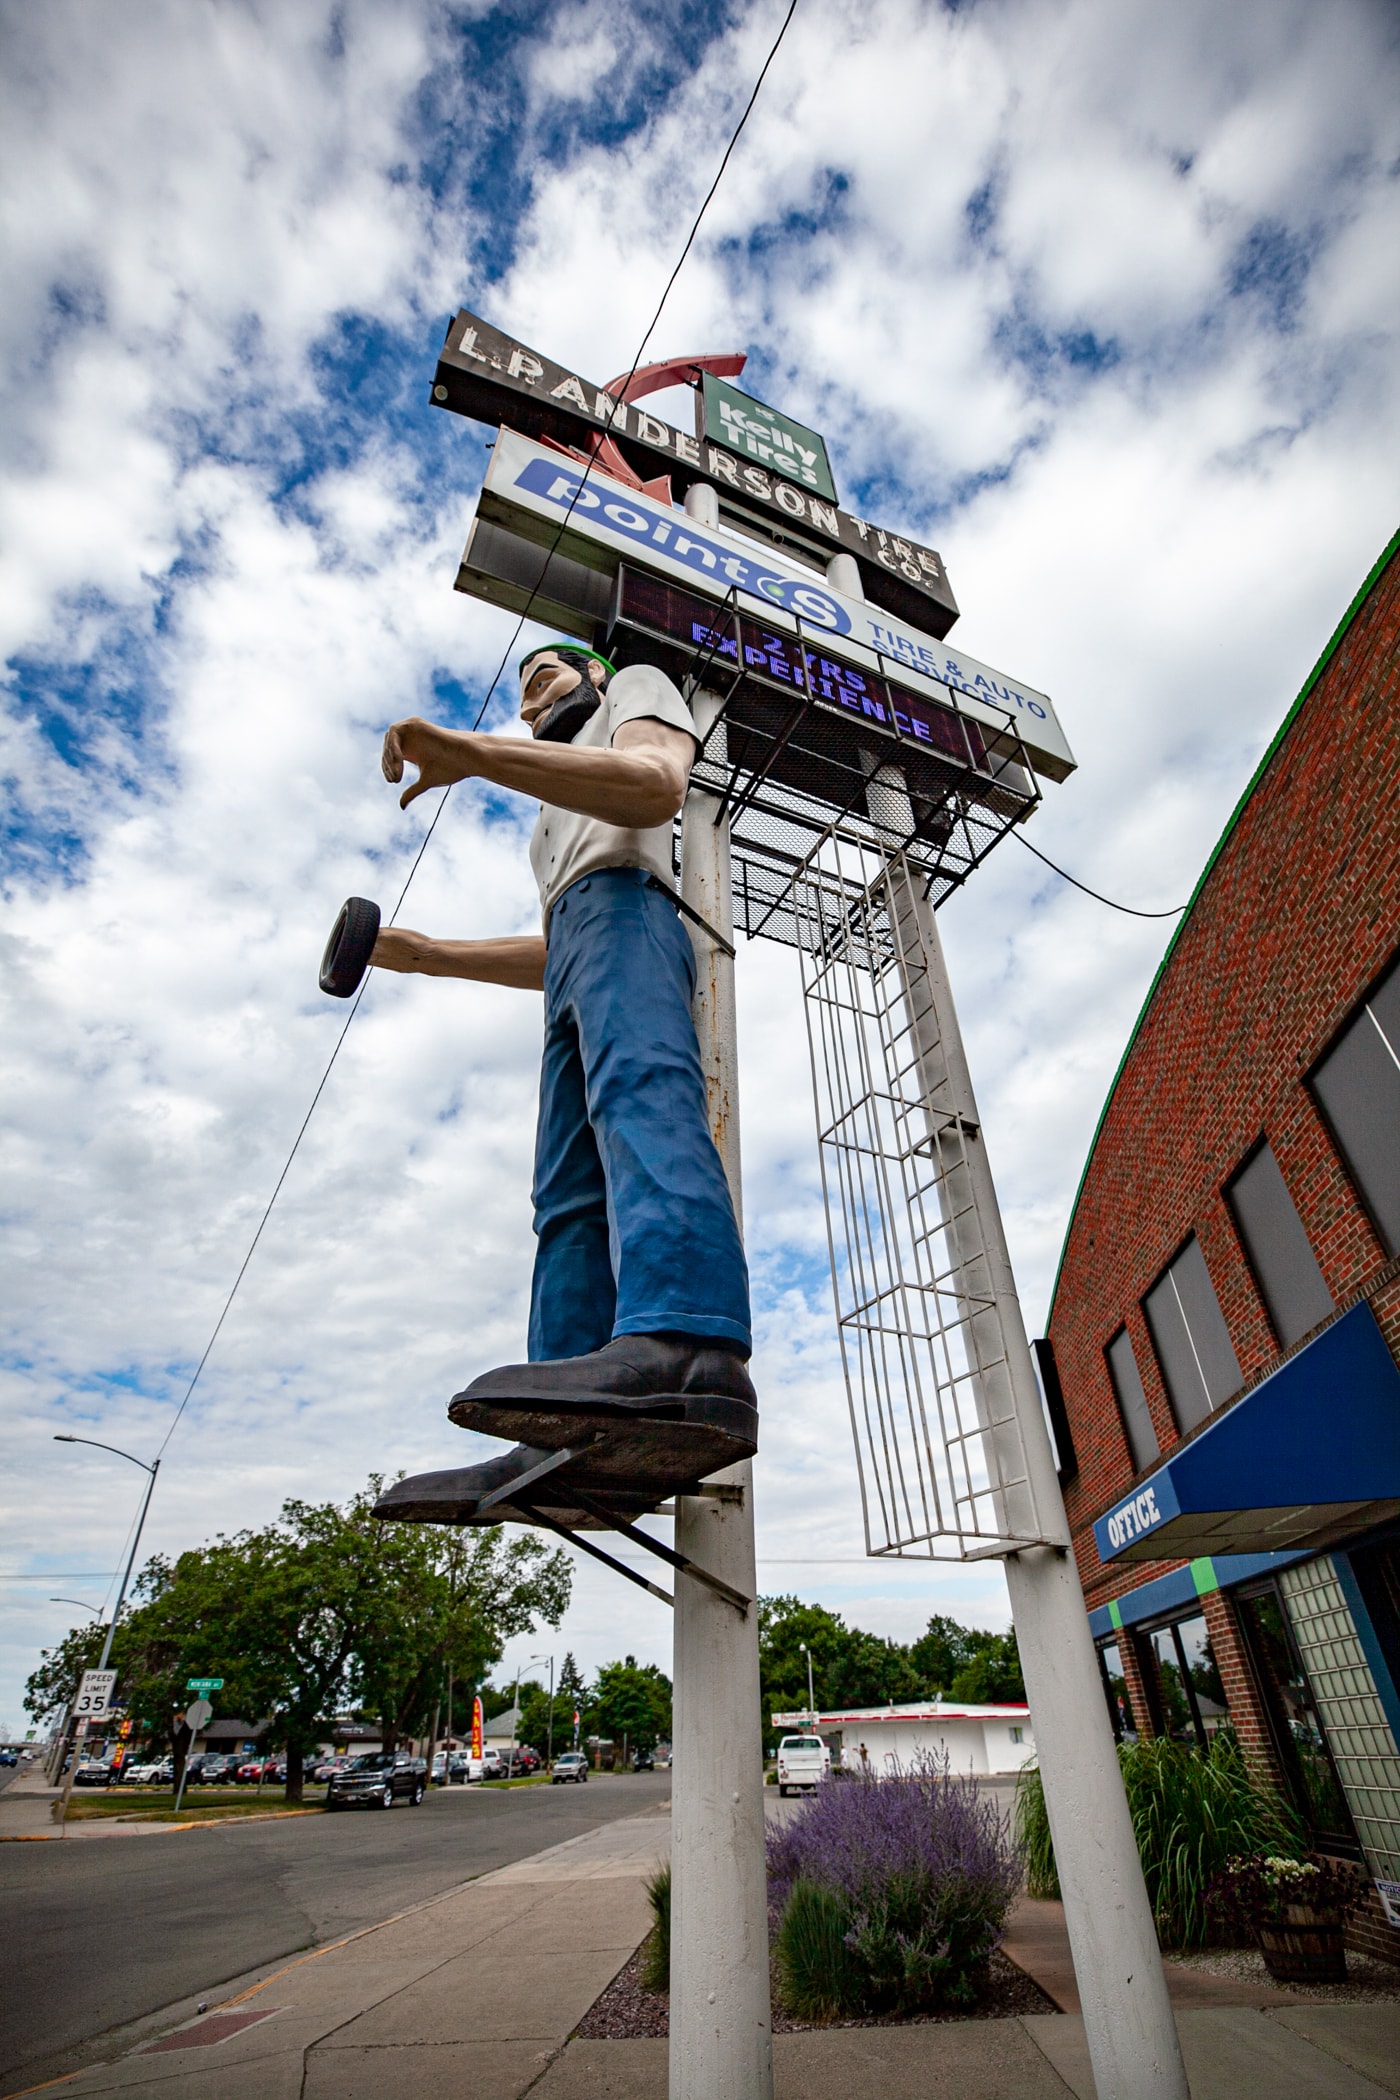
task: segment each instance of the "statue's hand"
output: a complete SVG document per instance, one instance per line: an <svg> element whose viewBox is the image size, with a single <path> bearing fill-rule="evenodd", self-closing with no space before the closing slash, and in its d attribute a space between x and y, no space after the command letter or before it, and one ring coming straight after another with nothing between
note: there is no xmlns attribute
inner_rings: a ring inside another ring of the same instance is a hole
<svg viewBox="0 0 1400 2100"><path fill-rule="evenodd" d="M396 785L403 777L405 763L419 767L418 779L401 794L400 805L403 809L428 789L447 786L472 774L469 735L445 730L421 718L413 717L394 723L385 734L381 762L385 779Z"/></svg>

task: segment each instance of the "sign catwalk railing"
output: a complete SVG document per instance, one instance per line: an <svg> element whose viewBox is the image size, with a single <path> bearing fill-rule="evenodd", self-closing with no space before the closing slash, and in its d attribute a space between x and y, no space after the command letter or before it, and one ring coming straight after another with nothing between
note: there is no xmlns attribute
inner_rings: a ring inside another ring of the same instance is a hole
<svg viewBox="0 0 1400 2100"><path fill-rule="evenodd" d="M1000 1555L1054 1535L1037 1516L1017 1414L1010 1354L1027 1351L1018 1309L1011 1317L997 1280L996 1231L984 1218L969 1153L983 1140L947 1052L949 1017L940 1011L939 971L931 966L922 880L902 853L885 857L831 832L793 884L837 1318L859 1470L867 1546L870 1553L966 1558Z"/></svg>

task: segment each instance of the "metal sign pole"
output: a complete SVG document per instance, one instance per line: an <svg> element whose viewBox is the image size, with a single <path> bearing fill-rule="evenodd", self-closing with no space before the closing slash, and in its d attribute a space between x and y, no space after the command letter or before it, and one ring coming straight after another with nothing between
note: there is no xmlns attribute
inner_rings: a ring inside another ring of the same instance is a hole
<svg viewBox="0 0 1400 2100"><path fill-rule="evenodd" d="M772 2063L763 1813L761 1719L756 1601L742 1617L718 1592L681 1571L675 1584L669 2100L772 2100ZM698 975L694 1010L709 1098L711 1128L741 1217L733 961L703 931L693 929ZM676 1498L675 1549L745 1596L757 1600L751 1464L746 1462L714 1477L702 1495ZM683 832L682 896L710 927L733 939L728 826L717 822L715 798L693 790L686 801ZM690 701L702 734L712 725L719 704L701 692Z"/></svg>
<svg viewBox="0 0 1400 2100"><path fill-rule="evenodd" d="M1098 2100L1187 2100L1188 2087L1059 1487L934 913L913 882L909 884L938 1032L938 1052L966 1132L965 1168L981 1230L990 1291L1003 1330L1004 1374L1010 1378L1031 1500L1050 1543L1024 1548L1004 1560Z"/></svg>

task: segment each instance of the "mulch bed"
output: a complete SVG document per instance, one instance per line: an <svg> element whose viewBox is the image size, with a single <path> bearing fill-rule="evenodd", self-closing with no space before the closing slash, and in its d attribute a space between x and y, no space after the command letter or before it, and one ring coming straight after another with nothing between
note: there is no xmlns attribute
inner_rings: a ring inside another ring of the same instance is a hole
<svg viewBox="0 0 1400 2100"><path fill-rule="evenodd" d="M649 1991L642 1984L646 1942L595 2002L574 2032L583 2039L660 2039L669 2037L669 1995ZM955 2021L995 2019L1058 2011L1053 2002L1025 1973L998 1950L990 1958L983 1987L971 2009L903 2018L893 2014L829 2023L837 2028L945 2023ZM772 2024L775 2034L814 2031L818 2023L796 2020L780 2010L774 1987Z"/></svg>

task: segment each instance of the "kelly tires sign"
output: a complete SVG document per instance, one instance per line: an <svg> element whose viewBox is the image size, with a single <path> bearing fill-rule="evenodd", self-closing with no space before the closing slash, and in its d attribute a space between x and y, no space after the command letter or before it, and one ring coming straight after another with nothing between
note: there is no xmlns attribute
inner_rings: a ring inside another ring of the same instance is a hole
<svg viewBox="0 0 1400 2100"><path fill-rule="evenodd" d="M703 409L705 438L818 495L834 505L838 497L822 437L707 371L703 376Z"/></svg>

